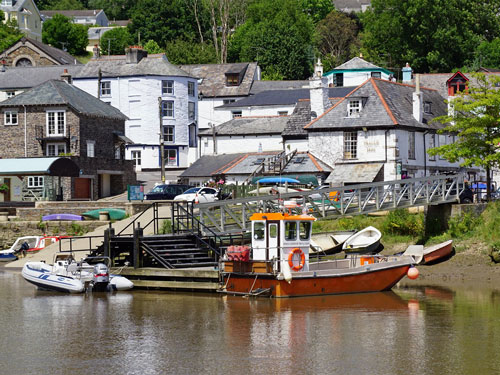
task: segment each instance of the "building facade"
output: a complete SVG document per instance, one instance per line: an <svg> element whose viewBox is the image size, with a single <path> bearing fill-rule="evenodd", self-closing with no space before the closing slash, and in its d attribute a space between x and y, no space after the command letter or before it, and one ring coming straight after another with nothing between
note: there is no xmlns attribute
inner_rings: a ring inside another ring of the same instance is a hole
<svg viewBox="0 0 500 375"><path fill-rule="evenodd" d="M32 0L1 0L0 6L0 10L4 12L4 22L14 20L17 24L20 31L28 37L41 42L42 38L42 19L39 11L34 1Z"/></svg>
<svg viewBox="0 0 500 375"><path fill-rule="evenodd" d="M134 161L138 170L161 168L162 158L159 150L163 147L164 153L165 170L185 168L196 159L198 124L198 109L197 80L189 74L171 64L164 55L149 55L139 47L128 48L126 56L94 57L73 80L75 86L117 108L127 116L125 135L134 142L126 146L126 158Z"/></svg>

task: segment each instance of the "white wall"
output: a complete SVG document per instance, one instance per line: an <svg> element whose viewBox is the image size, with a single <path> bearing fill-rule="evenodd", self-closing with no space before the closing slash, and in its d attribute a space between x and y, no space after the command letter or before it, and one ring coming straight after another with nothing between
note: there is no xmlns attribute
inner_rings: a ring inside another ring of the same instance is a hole
<svg viewBox="0 0 500 375"><path fill-rule="evenodd" d="M278 116L280 112L287 112L287 115L291 115L295 107L295 104L292 105L270 106L235 107L229 108L224 108L214 109L217 116L221 118L227 118L229 122L229 120L233 118L233 111L241 111L242 117L263 116Z"/></svg>
<svg viewBox="0 0 500 375"><path fill-rule="evenodd" d="M351 72L344 72L343 75L344 75L343 82L343 86L358 86L367 80L371 78L371 71L355 71ZM335 77L335 73L328 75L328 84L334 84ZM389 75L384 72L381 72L381 79L389 80Z"/></svg>
<svg viewBox="0 0 500 375"><path fill-rule="evenodd" d="M111 85L111 95L102 96L101 100L108 103L117 108L129 118L125 124L125 133L135 144L158 147L160 140L159 98L174 101L174 118L163 117L163 126L170 125L175 127L174 142L165 142L165 146L185 146L186 150L179 149L179 155L184 155L179 160L179 167L188 167L187 147L189 143L189 124L197 121L197 83L195 79L184 77L137 76L133 77L103 78L102 82L110 81ZM97 79L74 79L74 85L92 95L97 97ZM142 156L142 168L158 168L158 159L148 152ZM174 80L174 94L162 94L162 80ZM188 102L195 102L195 120L189 120L188 114ZM195 96L188 97L188 81L195 83ZM127 158L131 157L129 152L132 148L128 147Z"/></svg>
<svg viewBox="0 0 500 375"><path fill-rule="evenodd" d="M232 119L232 115L230 111L224 111L216 110L215 108L223 105L223 98L202 98L204 100L198 101L198 109L199 113L198 118L199 129L205 129L210 128L209 123L217 125L221 124L228 121ZM233 99L238 100L243 98L241 97L235 97L226 99Z"/></svg>
<svg viewBox="0 0 500 375"><path fill-rule="evenodd" d="M309 151L309 146L308 139L290 139L292 140L287 140L285 143L285 149L287 153L295 150L300 151Z"/></svg>
<svg viewBox="0 0 500 375"><path fill-rule="evenodd" d="M217 136L217 154L245 153L250 152L282 151L283 149L282 139L281 135L247 135L245 136ZM201 156L206 155L213 155L213 136L202 136L200 144Z"/></svg>

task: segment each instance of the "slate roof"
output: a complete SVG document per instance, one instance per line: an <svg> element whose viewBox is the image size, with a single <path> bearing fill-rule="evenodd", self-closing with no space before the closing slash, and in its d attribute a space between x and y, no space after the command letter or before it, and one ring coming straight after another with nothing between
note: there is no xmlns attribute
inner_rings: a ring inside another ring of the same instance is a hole
<svg viewBox="0 0 500 375"><path fill-rule="evenodd" d="M99 13L103 11L102 9L99 9L95 10L47 10L39 11L43 18L48 17L52 17L56 14L60 14L70 18L75 17L96 17Z"/></svg>
<svg viewBox="0 0 500 375"><path fill-rule="evenodd" d="M208 64L186 65L181 65L180 68L184 70L194 77L201 79L201 83L198 84L198 92L206 97L221 97L244 96L248 96L253 83L257 68L257 63L232 63L227 64ZM241 81L240 85L236 86L226 86L226 72L240 71L246 67L244 76Z"/></svg>
<svg viewBox="0 0 500 375"><path fill-rule="evenodd" d="M6 11L10 12L15 11L13 12L18 12L23 8L25 1L23 0L17 0L12 6L2 5L0 1L0 8L2 11Z"/></svg>
<svg viewBox="0 0 500 375"><path fill-rule="evenodd" d="M30 43L37 48L49 56L61 65L68 65L81 64L77 59L65 51L62 50L43 43L39 41L27 37L23 37L17 41L4 50L0 52L0 56L10 49L14 47L18 44L23 44Z"/></svg>
<svg viewBox="0 0 500 375"><path fill-rule="evenodd" d="M288 175L296 173L302 174L307 173L315 174L319 172L331 172L332 168L325 163L308 152L297 152L287 165L283 170L282 173Z"/></svg>
<svg viewBox="0 0 500 375"><path fill-rule="evenodd" d="M73 76L79 73L83 66L84 65L66 65L64 66L56 65L50 66L20 67L6 67L5 72L0 71L0 90L15 89L25 89L30 88L52 79L59 79L66 68L69 74Z"/></svg>
<svg viewBox="0 0 500 375"><path fill-rule="evenodd" d="M91 59L83 68L78 75L74 77L75 79L82 78L98 78L99 69L101 69L103 78L141 76L166 76L189 77L194 77L168 61L167 57L163 54L153 54L143 58L136 64L134 63L126 64L126 55L112 56L103 56Z"/></svg>
<svg viewBox="0 0 500 375"><path fill-rule="evenodd" d="M299 100L310 99L310 88L302 88L304 89L284 90L278 90L264 91L239 100L235 102L229 103L215 108L231 108L238 107L259 106L282 105L295 105ZM340 98L345 96L350 92L356 88L354 87L334 87L329 89L329 98Z"/></svg>
<svg viewBox="0 0 500 375"><path fill-rule="evenodd" d="M334 68L334 70L342 70L361 69L382 69L382 68L371 63L359 57L355 57L350 60Z"/></svg>
<svg viewBox="0 0 500 375"><path fill-rule="evenodd" d="M369 6L372 2L369 0L333 0L334 6L335 4L335 9L345 12L353 12L351 11L358 12L363 11L363 7Z"/></svg>
<svg viewBox="0 0 500 375"><path fill-rule="evenodd" d="M0 103L0 107L33 106L56 105L66 105L72 108L76 112L83 115L94 117L101 117L127 120L128 118L117 109L109 105L80 89L62 80L50 80Z"/></svg>
<svg viewBox="0 0 500 375"><path fill-rule="evenodd" d="M259 93L263 91L276 90L291 90L305 88L309 87L309 80L284 80L278 81L258 80L254 80L249 94L255 94Z"/></svg>
<svg viewBox="0 0 500 375"><path fill-rule="evenodd" d="M429 73L427 74L420 74L420 82L421 86L437 90L444 98L448 98L448 92L447 81L457 73ZM465 77L469 79L469 85L476 85L477 81L474 77L469 74L462 73ZM492 69L488 72L480 69L480 71L486 75L500 75L500 71L496 71ZM415 83L415 78L411 81Z"/></svg>
<svg viewBox="0 0 500 375"><path fill-rule="evenodd" d="M443 125L436 123L431 123L432 118L447 114L447 106L443 98L438 91L424 88L421 90L423 94L423 101L431 103L431 114L424 113L424 119L423 124L414 119L413 114L412 94L415 90L415 86L401 84L384 80L371 78L333 106L304 128L308 130L325 130L367 127L365 128L373 128L399 126L424 129L439 129ZM347 108L349 99L358 98L365 103L358 117L347 117Z"/></svg>
<svg viewBox="0 0 500 375"><path fill-rule="evenodd" d="M216 135L240 135L263 134L281 134L285 127L288 119L288 116L260 116L258 117L238 117L217 126L215 128ZM212 135L212 129L204 129L199 132L200 135Z"/></svg>
<svg viewBox="0 0 500 375"><path fill-rule="evenodd" d="M209 177L218 174L227 174L230 170L232 174L251 174L259 165L256 164L258 158L269 158L279 153L279 151L274 152L258 153L239 153L231 154L209 155L203 156L197 160L178 177Z"/></svg>
<svg viewBox="0 0 500 375"><path fill-rule="evenodd" d="M113 29L117 27L90 27L87 32L88 34L88 39L91 40L100 39L104 33Z"/></svg>

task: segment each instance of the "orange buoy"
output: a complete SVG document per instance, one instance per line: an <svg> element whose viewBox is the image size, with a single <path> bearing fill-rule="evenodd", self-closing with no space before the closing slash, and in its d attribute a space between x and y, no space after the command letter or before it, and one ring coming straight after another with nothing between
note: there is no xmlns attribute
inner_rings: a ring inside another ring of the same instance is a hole
<svg viewBox="0 0 500 375"><path fill-rule="evenodd" d="M299 248L294 248L290 253L288 259L288 263L290 267L293 271L297 271L301 270L304 266L305 262L305 255L303 251ZM294 256L295 254L299 255L300 259L299 263L298 265L294 265Z"/></svg>
<svg viewBox="0 0 500 375"><path fill-rule="evenodd" d="M412 267L407 271L407 275L409 279L414 280L418 278L419 274L419 272L417 268L416 267Z"/></svg>

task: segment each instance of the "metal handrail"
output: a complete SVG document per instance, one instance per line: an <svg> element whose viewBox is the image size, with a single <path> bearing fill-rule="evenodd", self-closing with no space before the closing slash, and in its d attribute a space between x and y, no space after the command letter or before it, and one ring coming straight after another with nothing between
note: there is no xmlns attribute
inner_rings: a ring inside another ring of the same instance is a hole
<svg viewBox="0 0 500 375"><path fill-rule="evenodd" d="M158 202L153 202L150 206L143 211L133 220L119 232L114 236L120 236L127 229L131 226L134 231L136 227L135 224L141 217L143 215L152 207L154 211L153 218L144 226L141 228L145 228L147 227L153 222L159 218L157 218L158 208ZM155 234L157 229L155 225Z"/></svg>

